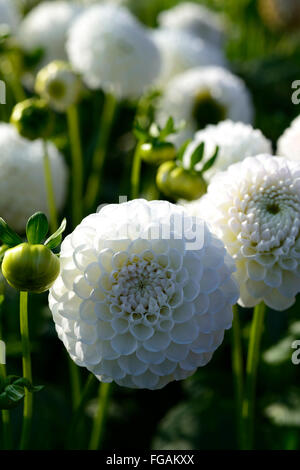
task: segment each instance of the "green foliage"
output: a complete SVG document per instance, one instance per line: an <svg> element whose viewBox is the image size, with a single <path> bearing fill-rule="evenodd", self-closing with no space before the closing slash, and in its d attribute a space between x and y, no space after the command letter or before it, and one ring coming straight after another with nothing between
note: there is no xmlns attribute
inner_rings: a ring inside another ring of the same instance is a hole
<svg viewBox="0 0 300 470"><path fill-rule="evenodd" d="M47 217L42 212L38 212L31 216L28 220L26 228L26 234L28 242L32 244L38 244L42 242L46 236L49 228Z"/></svg>
<svg viewBox="0 0 300 470"><path fill-rule="evenodd" d="M22 401L25 395L25 388L32 393L41 391L43 388L43 386L33 386L28 379L21 377L11 375L4 379L0 377L0 410L6 410L14 408Z"/></svg>

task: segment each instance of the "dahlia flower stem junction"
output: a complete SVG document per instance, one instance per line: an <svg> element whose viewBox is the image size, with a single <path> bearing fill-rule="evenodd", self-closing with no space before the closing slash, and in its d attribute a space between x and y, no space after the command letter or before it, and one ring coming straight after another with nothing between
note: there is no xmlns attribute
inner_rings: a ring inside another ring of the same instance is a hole
<svg viewBox="0 0 300 470"><path fill-rule="evenodd" d="M232 366L236 399L236 403L237 411L236 409L237 419L237 438L241 447L241 438L243 429L242 422L243 391L244 385L243 360L240 323L238 306L234 304L233 309L232 339Z"/></svg>
<svg viewBox="0 0 300 470"><path fill-rule="evenodd" d="M111 385L110 383L102 383L99 388L98 403L98 409L96 414L94 420L91 438L89 446L89 450L96 450L101 449L103 443L103 439L104 431L107 415Z"/></svg>
<svg viewBox="0 0 300 470"><path fill-rule="evenodd" d="M140 151L141 145L139 142L136 147L133 159L131 178L131 199L135 199L139 197L140 184L141 164L141 160Z"/></svg>
<svg viewBox="0 0 300 470"><path fill-rule="evenodd" d="M73 105L68 108L67 113L68 124L71 148L72 166L72 221L74 227L79 224L82 219L82 209L83 211L82 202L83 180L83 168L82 151L80 138L79 125L79 118L77 109L76 105Z"/></svg>
<svg viewBox="0 0 300 470"><path fill-rule="evenodd" d="M87 210L90 211L97 202L102 181L102 174L109 140L117 107L117 101L114 95L107 93L104 100L102 115L100 123L99 136L95 151L93 157L91 172L88 180L87 191L85 197L85 205Z"/></svg>
<svg viewBox="0 0 300 470"><path fill-rule="evenodd" d="M44 138L43 142L44 152L44 173L46 188L48 204L50 217L50 225L52 232L56 231L58 227L58 223L56 206L53 186L53 182L51 168L48 151L47 141Z"/></svg>
<svg viewBox="0 0 300 470"><path fill-rule="evenodd" d="M28 322L28 293L21 291L20 294L20 326L22 350L23 377L29 380L32 384L31 356L30 358L30 346ZM21 439L20 445L20 449L23 450L28 448L30 438L32 417L33 401L33 395L26 387L25 392L23 414L23 421Z"/></svg>
<svg viewBox="0 0 300 470"><path fill-rule="evenodd" d="M254 421L255 401L256 387L257 373L260 355L260 347L266 308L265 304L262 302L255 307L253 317L250 334L247 360L245 390L242 413L243 411L243 448L250 451L253 447L254 441Z"/></svg>

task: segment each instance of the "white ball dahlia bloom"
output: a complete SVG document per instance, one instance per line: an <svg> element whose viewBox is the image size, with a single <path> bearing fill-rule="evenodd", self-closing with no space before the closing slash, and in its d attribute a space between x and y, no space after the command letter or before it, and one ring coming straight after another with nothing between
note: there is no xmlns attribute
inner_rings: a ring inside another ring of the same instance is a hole
<svg viewBox="0 0 300 470"><path fill-rule="evenodd" d="M300 163L300 116L293 120L290 126L286 129L282 135L278 140L277 145L277 154L285 157L292 160L299 161Z"/></svg>
<svg viewBox="0 0 300 470"><path fill-rule="evenodd" d="M41 3L30 11L22 21L18 33L18 39L21 46L28 52L33 52L38 49L42 49L43 55L39 67L43 66L54 60L64 60L67 58L65 46L67 31L75 17L81 10L79 6L73 2L56 0L58 1L46 1Z"/></svg>
<svg viewBox="0 0 300 470"><path fill-rule="evenodd" d="M262 301L275 310L285 310L294 303L296 295L300 290L300 165L281 157L274 157L270 155L261 155L247 158L241 162L230 166L227 171L219 173L213 178L207 193L203 198L187 207L191 214L204 215L224 244L236 263L237 271L235 276L240 285L240 297L239 302L242 306L251 307Z"/></svg>
<svg viewBox="0 0 300 470"><path fill-rule="evenodd" d="M246 123L251 123L253 118L253 108L251 98L247 89L243 81L229 71L221 67L210 67L198 67L187 71L179 75L170 81L158 105L157 118L160 123L164 124L170 115L178 126L184 120L186 124L185 128L175 138L175 142L180 143L186 139L192 138L195 132L209 124L214 124L227 119L234 121L240 121Z"/></svg>
<svg viewBox="0 0 300 470"><path fill-rule="evenodd" d="M208 41L219 47L223 46L225 38L225 25L223 17L204 6L189 2L183 2L170 9L161 12L158 17L158 21L161 27L174 30L182 30Z"/></svg>
<svg viewBox="0 0 300 470"><path fill-rule="evenodd" d="M167 85L168 82L177 75L187 70L195 67L204 66L217 65L226 67L227 63L223 51L200 38L195 37L188 33L183 31L178 31L163 29L156 29L153 34L153 38L161 53L162 61L161 71L158 80L159 85Z"/></svg>
<svg viewBox="0 0 300 470"><path fill-rule="evenodd" d="M217 146L219 147L219 151L217 159L214 164L205 174L205 179L209 181L217 172L226 170L230 165L241 161L247 157L265 153L272 154L272 143L264 136L260 130L254 128L250 125L239 122L234 122L230 120L220 122L216 125L209 125L204 129L196 133L193 140L187 147L183 157L183 164L185 168L190 168L191 156L202 141L205 145L204 150L204 155L202 161L196 165L195 169L201 171L202 167L214 153Z"/></svg>
<svg viewBox="0 0 300 470"><path fill-rule="evenodd" d="M1 176L0 195L0 214L12 228L21 233L25 231L27 219L35 212L41 211L49 215L46 191L45 187L43 158L44 156L42 140L30 141L20 136L14 126L9 124L0 123L0 172ZM52 143L48 142L48 150L53 178L55 197L58 209L62 208L65 201L67 172L63 157Z"/></svg>
<svg viewBox="0 0 300 470"><path fill-rule="evenodd" d="M67 43L67 49L70 61L74 69L83 76L85 83L92 89L100 88L121 98L135 98L142 94L145 89L151 85L158 75L160 68L160 54L150 34L126 9L115 5L105 4L88 7L75 22L70 30Z"/></svg>
<svg viewBox="0 0 300 470"><path fill-rule="evenodd" d="M127 203L110 205L85 218L72 234L66 237L61 246L61 272L50 291L49 302L58 334L76 365L87 367L100 380L106 382L114 381L120 385L135 388L159 389L174 380L181 380L193 374L197 368L208 363L213 353L222 342L225 329L230 328L232 323L232 306L238 298L238 287L232 276L235 267L222 242L213 235L204 222L197 219L195 228L195 218L189 216L184 209L164 201L133 200ZM198 242L191 243L191 239L195 239L195 231Z"/></svg>
<svg viewBox="0 0 300 470"><path fill-rule="evenodd" d="M16 2L13 0L0 0L0 25L7 25L11 28L12 32L16 32L18 26L21 18L18 10Z"/></svg>

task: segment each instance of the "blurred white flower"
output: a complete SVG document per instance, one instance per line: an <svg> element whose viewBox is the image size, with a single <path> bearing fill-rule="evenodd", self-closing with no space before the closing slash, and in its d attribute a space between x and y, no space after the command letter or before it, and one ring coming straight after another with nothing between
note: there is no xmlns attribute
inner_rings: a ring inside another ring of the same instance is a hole
<svg viewBox="0 0 300 470"><path fill-rule="evenodd" d="M203 221L197 219L197 227L204 242L195 249L187 248L196 219L188 216L184 209L164 201L133 200L127 203L106 206L97 213L86 217L71 235L66 237L61 246L61 273L50 291L49 302L58 334L76 364L86 367L102 381L107 382L115 381L120 385L136 388L159 389L174 380L181 380L193 374L197 368L208 363L213 353L223 340L224 330L232 326L232 306L238 298L237 285L232 276L235 267L222 242L213 235Z"/></svg>
<svg viewBox="0 0 300 470"><path fill-rule="evenodd" d="M253 113L253 108L251 99L248 91L243 81L229 71L221 67L199 67L187 71L179 75L170 81L158 105L157 118L161 124L165 123L169 115L173 117L178 126L184 120L186 125L182 132L176 135L174 139L176 143L180 143L186 139L192 138L195 132L209 124L215 124L226 119L248 123L252 123Z"/></svg>
<svg viewBox="0 0 300 470"><path fill-rule="evenodd" d="M107 4L90 6L75 22L70 29L67 45L67 49L70 61L76 71L81 73L86 84L92 89L101 88L107 92L115 94L120 98L136 98L157 78L160 68L160 54L150 35L127 10L118 6Z"/></svg>
<svg viewBox="0 0 300 470"><path fill-rule="evenodd" d="M285 310L294 303L296 295L300 290L300 165L283 158L266 155L245 158L242 162L230 166L227 171L219 173L213 178L206 195L197 202L193 202L189 208L191 214L196 214L200 217L205 215L235 261L237 269L236 278L240 285L240 304L247 307L253 306L263 300L267 305L275 310Z"/></svg>
<svg viewBox="0 0 300 470"><path fill-rule="evenodd" d="M7 25L11 28L12 32L16 32L18 26L20 22L20 15L17 6L16 2L13 0L0 0L0 25Z"/></svg>
<svg viewBox="0 0 300 470"><path fill-rule="evenodd" d="M234 122L230 120L225 120L216 125L210 125L195 134L193 141L189 144L184 154L183 161L184 168L190 168L191 157L196 148L203 142L205 143L203 160L195 166L196 170L200 171L203 166L214 153L217 146L219 147L219 151L217 159L214 164L205 174L205 178L209 181L217 172L226 170L230 165L241 161L247 157L265 153L272 153L272 146L270 141L263 135L261 131L241 122Z"/></svg>
<svg viewBox="0 0 300 470"><path fill-rule="evenodd" d="M217 46L223 46L225 38L225 25L222 16L216 13L204 6L189 2L183 2L170 9L161 12L158 17L158 21L161 27L171 29L185 31L208 41Z"/></svg>
<svg viewBox="0 0 300 470"><path fill-rule="evenodd" d="M193 36L183 31L178 31L163 29L154 30L153 37L160 51L162 58L162 65L158 83L162 85L167 85L168 81L177 75L189 69L200 66L208 66L212 65L227 66L224 54L220 49L201 39Z"/></svg>
<svg viewBox="0 0 300 470"><path fill-rule="evenodd" d="M63 61L53 61L39 71L36 78L35 90L41 97L45 99L52 108L58 111L62 112L66 111L69 107L77 102L81 87L81 82L78 76L73 71L70 65Z"/></svg>
<svg viewBox="0 0 300 470"><path fill-rule="evenodd" d="M81 10L79 6L73 2L65 1L45 1L38 5L29 12L21 23L18 33L18 40L25 51L31 53L39 49L43 50L43 55L39 67L43 66L54 60L66 60L65 42L68 29L75 17Z"/></svg>
<svg viewBox="0 0 300 470"><path fill-rule="evenodd" d="M27 220L34 212L41 211L49 215L44 178L43 154L43 145L41 140L30 141L20 136L14 126L9 124L0 123L0 172L1 176L0 197L0 216L4 218L11 227L17 231L22 232L25 230ZM53 178L56 203L58 208L62 208L65 201L67 172L63 157L52 143L48 142L48 147L49 155Z"/></svg>
<svg viewBox="0 0 300 470"><path fill-rule="evenodd" d="M286 129L282 135L278 140L277 145L277 154L285 157L292 160L299 161L300 163L300 116L293 120L290 126Z"/></svg>

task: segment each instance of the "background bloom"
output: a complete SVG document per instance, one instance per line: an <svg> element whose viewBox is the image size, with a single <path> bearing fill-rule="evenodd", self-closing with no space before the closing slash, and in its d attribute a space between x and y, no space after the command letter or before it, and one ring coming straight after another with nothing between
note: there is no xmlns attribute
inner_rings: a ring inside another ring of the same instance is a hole
<svg viewBox="0 0 300 470"><path fill-rule="evenodd" d="M16 3L12 0L0 0L0 25L4 24L9 26L12 30L14 32L15 32L17 28L20 21L20 16Z"/></svg>
<svg viewBox="0 0 300 470"><path fill-rule="evenodd" d="M42 49L43 55L39 66L43 66L56 59L65 60L66 58L65 44L67 31L75 17L81 10L77 4L67 1L46 1L33 8L26 16L20 26L18 33L18 39L21 46L28 52L33 52L38 49Z"/></svg>
<svg viewBox="0 0 300 470"><path fill-rule="evenodd" d="M243 81L238 77L227 70L220 67L199 67L187 71L179 75L170 81L159 103L157 118L163 124L169 116L172 116L178 125L181 121L186 121L186 127L175 139L178 143L192 137L195 131L202 128L209 123L214 124L226 119L248 123L252 123L253 111L251 99L247 89Z"/></svg>
<svg viewBox="0 0 300 470"><path fill-rule="evenodd" d="M211 358L214 351L222 342L224 330L231 327L232 317L231 307L238 297L237 287L231 275L235 268L221 241L211 234L204 222L198 221L198 229L204 242L201 248L187 249L187 242L192 230L194 219L188 216L183 209L164 201L135 200L128 203L105 206L99 213L88 216L63 242L61 248L61 273L50 291L49 302L58 334L76 364L86 367L104 382L114 381L127 387L157 389L171 381L183 379L194 373L197 367L205 365ZM173 235L170 239L162 238L162 232Z"/></svg>
<svg viewBox="0 0 300 470"><path fill-rule="evenodd" d="M41 211L48 214L48 207L44 179L43 152L42 140L30 141L20 136L14 126L8 124L0 123L0 172L1 176L0 197L0 214L12 228L20 232L24 232L27 220L34 212ZM49 142L48 147L49 155L53 177L54 189L57 207L62 209L65 199L67 170L62 156L53 144Z"/></svg>
<svg viewBox="0 0 300 470"><path fill-rule="evenodd" d="M190 2L183 2L168 10L161 12L158 17L158 21L161 27L176 30L182 30L209 41L216 46L223 46L225 33L224 23L222 17L211 10L202 5L200 5Z"/></svg>
<svg viewBox="0 0 300 470"><path fill-rule="evenodd" d="M180 31L164 29L154 30L153 37L160 51L162 58L162 63L161 72L159 78L159 84L165 85L175 76L193 67L215 65L226 66L226 60L223 51L200 38L194 36L184 31Z"/></svg>
<svg viewBox="0 0 300 470"><path fill-rule="evenodd" d="M113 5L106 4L91 6L79 17L70 30L67 45L67 49L70 61L77 72L81 73L86 84L93 89L101 88L122 98L137 97L156 79L160 69L160 55L158 50L147 31L126 9Z"/></svg>
<svg viewBox="0 0 300 470"><path fill-rule="evenodd" d="M283 158L266 155L261 155L254 157L249 157L239 163L230 166L227 171L219 173L213 178L206 195L196 203L191 204L190 211L200 216L204 214L222 240L236 263L237 271L235 275L240 285L240 297L239 302L242 306L251 307L263 300L270 307L276 310L285 310L294 303L296 295L300 290L300 165Z"/></svg>
<svg viewBox="0 0 300 470"><path fill-rule="evenodd" d="M218 172L225 170L232 164L240 161L247 157L257 155L263 153L272 153L272 147L271 142L263 135L261 131L243 123L228 120L220 122L216 125L210 125L195 134L193 141L188 145L183 158L183 163L185 168L189 168L192 154L202 141L205 144L203 160L195 168L200 171L204 165L214 152L218 145L219 151L217 159L213 166L205 174L205 178L209 180Z"/></svg>
<svg viewBox="0 0 300 470"><path fill-rule="evenodd" d="M282 135L278 140L277 145L277 154L285 157L292 160L300 161L300 116L293 120L290 126L286 129Z"/></svg>

